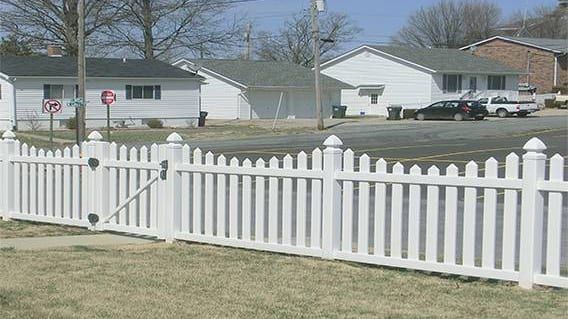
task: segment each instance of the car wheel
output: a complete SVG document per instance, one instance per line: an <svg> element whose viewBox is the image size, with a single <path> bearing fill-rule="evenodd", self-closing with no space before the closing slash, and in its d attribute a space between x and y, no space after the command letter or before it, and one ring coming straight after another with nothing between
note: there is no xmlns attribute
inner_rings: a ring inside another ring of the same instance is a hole
<svg viewBox="0 0 568 319"><path fill-rule="evenodd" d="M416 115L415 118L416 120L421 121L425 120L425 115L422 113L420 113Z"/></svg>
<svg viewBox="0 0 568 319"><path fill-rule="evenodd" d="M456 113L454 116L454 120L457 121L462 121L464 119L464 115L460 113Z"/></svg>
<svg viewBox="0 0 568 319"><path fill-rule="evenodd" d="M501 118L505 118L509 116L509 114L507 110L505 109L498 109L496 112L497 116Z"/></svg>

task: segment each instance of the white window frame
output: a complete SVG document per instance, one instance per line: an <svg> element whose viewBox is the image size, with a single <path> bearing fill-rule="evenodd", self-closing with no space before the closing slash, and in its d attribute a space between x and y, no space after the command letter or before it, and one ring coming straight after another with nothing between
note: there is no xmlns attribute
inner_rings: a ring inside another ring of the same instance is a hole
<svg viewBox="0 0 568 319"><path fill-rule="evenodd" d="M375 93L371 93L373 94L370 94L370 104L373 105L377 105L379 100L379 94Z"/></svg>

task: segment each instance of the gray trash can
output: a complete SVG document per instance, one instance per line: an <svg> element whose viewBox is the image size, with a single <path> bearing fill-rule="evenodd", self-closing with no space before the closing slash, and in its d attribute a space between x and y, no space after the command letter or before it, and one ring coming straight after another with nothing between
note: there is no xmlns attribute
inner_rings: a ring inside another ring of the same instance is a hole
<svg viewBox="0 0 568 319"><path fill-rule="evenodd" d="M394 106L387 107L388 112L388 116L387 120L401 120L401 112L403 108L402 106L398 105L392 105Z"/></svg>

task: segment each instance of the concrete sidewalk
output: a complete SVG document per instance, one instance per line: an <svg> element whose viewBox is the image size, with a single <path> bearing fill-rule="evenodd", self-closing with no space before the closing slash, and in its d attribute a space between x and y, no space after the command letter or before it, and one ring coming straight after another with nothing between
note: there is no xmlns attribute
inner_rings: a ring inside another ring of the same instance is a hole
<svg viewBox="0 0 568 319"><path fill-rule="evenodd" d="M41 237L13 238L7 239L0 239L0 248L13 248L19 250L29 250L46 249L62 247L81 246L107 246L112 245L117 246L121 245L146 244L156 242L153 240L137 237L126 236L104 233L106 234L86 235L63 236Z"/></svg>

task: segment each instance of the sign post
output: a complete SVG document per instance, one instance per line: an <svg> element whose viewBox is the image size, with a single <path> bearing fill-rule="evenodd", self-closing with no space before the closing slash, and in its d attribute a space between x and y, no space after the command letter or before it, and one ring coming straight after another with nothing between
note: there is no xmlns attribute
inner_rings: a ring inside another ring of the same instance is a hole
<svg viewBox="0 0 568 319"><path fill-rule="evenodd" d="M81 142L78 124L79 115L80 111L79 109L85 106L85 104L82 98L75 98L68 102L68 106L71 107L75 108L75 112L76 132L76 143L80 148L81 146Z"/></svg>
<svg viewBox="0 0 568 319"><path fill-rule="evenodd" d="M45 113L49 113L50 121L50 133L49 135L50 149L53 149L53 118L55 113L59 113L62 109L62 105L60 101L53 99L47 99L49 100L44 100L42 111Z"/></svg>
<svg viewBox="0 0 568 319"><path fill-rule="evenodd" d="M112 90L103 90L101 94L101 101L103 105L106 105L107 111L107 141L110 142L111 138L110 117L110 105L114 103L116 100L116 95L114 91Z"/></svg>

